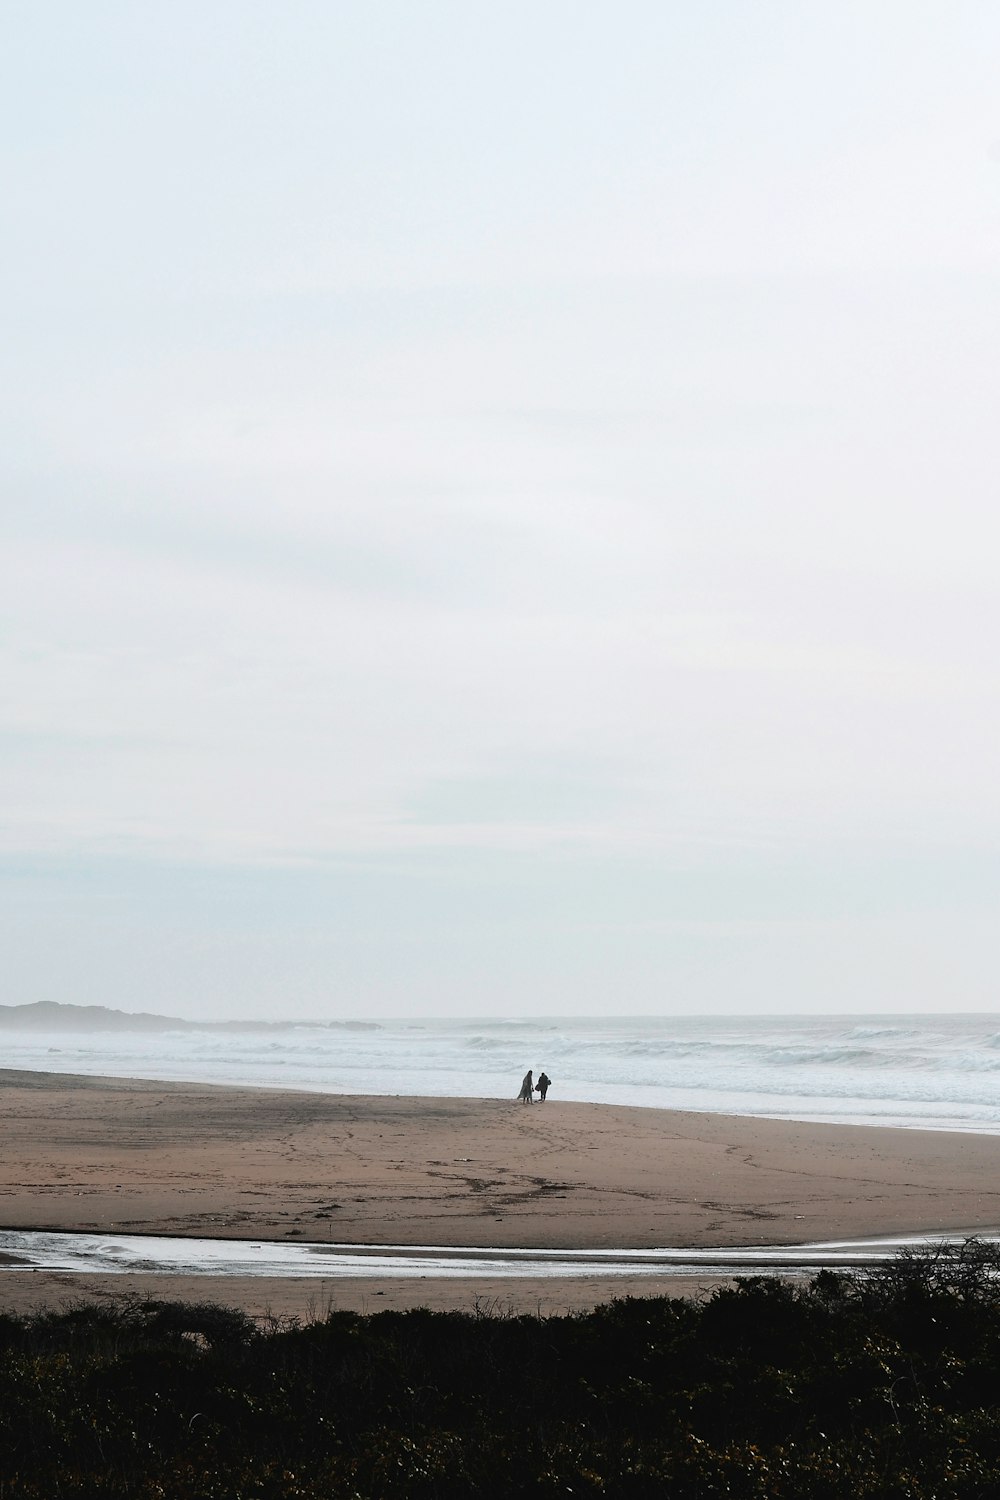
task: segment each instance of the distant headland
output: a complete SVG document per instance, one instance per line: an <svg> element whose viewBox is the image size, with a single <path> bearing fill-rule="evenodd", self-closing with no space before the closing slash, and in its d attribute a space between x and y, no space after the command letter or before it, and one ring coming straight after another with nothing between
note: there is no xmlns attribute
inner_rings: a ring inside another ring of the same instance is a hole
<svg viewBox="0 0 1000 1500"><path fill-rule="evenodd" d="M215 1032L264 1032L295 1027L373 1031L379 1029L378 1023L352 1020L334 1021L275 1021L251 1020L197 1021L145 1012L128 1012L97 1005L85 1005L48 1001L19 1005L0 1005L0 1029L37 1031L136 1032L186 1031Z"/></svg>

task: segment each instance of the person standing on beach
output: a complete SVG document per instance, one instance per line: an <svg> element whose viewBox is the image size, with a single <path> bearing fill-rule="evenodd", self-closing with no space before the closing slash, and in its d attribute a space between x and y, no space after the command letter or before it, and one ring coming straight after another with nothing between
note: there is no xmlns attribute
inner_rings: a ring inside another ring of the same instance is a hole
<svg viewBox="0 0 1000 1500"><path fill-rule="evenodd" d="M540 1095L540 1101L545 1102L547 1091L551 1083L551 1081L543 1070L539 1075L538 1081L536 1088Z"/></svg>
<svg viewBox="0 0 1000 1500"><path fill-rule="evenodd" d="M517 1097L520 1102L533 1103L533 1075L532 1070L529 1070L523 1079L520 1091Z"/></svg>

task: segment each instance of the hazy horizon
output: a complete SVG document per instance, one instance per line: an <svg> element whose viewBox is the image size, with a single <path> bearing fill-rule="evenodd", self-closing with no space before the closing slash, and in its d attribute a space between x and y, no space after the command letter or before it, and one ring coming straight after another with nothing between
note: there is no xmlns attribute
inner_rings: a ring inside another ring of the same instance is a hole
<svg viewBox="0 0 1000 1500"><path fill-rule="evenodd" d="M61 1013L57 1020L71 1017L74 1011L99 1012L106 1016L207 1027L342 1027L447 1026L496 1027L574 1023L582 1026L609 1024L626 1027L634 1022L644 1027L651 1021L728 1023L749 1020L758 1023L793 1021L820 1024L827 1022L840 1024L856 1020L867 1024L912 1019L937 1019L957 1022L1000 1015L997 1010L958 1011L954 1010L839 1011L711 1012L682 1012L590 1013L578 1016L565 1011L538 1015L510 1012L506 1014L470 1013L441 1014L345 1015L334 1018L309 1015L282 1016L277 1014L214 1016L204 1013L194 1018L163 1012L104 1006L98 1003L66 1002L44 1000L12 1005L0 1004L0 1021L12 1024L18 1013L41 1006L55 1008ZM97 1030L115 1028L113 1021Z"/></svg>
<svg viewBox="0 0 1000 1500"><path fill-rule="evenodd" d="M217 1018L989 1012L997 1008L994 960L1000 903L999 537L995 393L1000 383L1000 14L970 0L762 4L513 0L500 10L461 0L178 4L54 3L9 14L0 68L5 206L0 548L0 890L5 1004L50 1000Z"/></svg>

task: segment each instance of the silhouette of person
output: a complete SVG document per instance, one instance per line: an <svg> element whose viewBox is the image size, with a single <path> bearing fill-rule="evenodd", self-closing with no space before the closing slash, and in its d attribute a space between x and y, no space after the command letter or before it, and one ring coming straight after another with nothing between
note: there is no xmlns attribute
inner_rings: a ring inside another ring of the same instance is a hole
<svg viewBox="0 0 1000 1500"><path fill-rule="evenodd" d="M532 1070L529 1070L523 1079L520 1091L517 1097L520 1102L533 1103L533 1077Z"/></svg>
<svg viewBox="0 0 1000 1500"><path fill-rule="evenodd" d="M551 1081L543 1070L539 1075L536 1088L540 1095L541 1102L545 1101L548 1089L551 1083Z"/></svg>

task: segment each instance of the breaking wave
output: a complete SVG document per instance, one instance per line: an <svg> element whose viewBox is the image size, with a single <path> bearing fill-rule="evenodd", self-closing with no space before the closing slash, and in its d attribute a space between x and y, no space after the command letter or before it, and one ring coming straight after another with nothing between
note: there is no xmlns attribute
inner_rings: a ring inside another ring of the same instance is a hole
<svg viewBox="0 0 1000 1500"><path fill-rule="evenodd" d="M736 1114L1000 1132L1000 1035L996 1016L927 1016L893 1017L658 1017L384 1022L373 1028L292 1025L261 1032L62 1033L4 1033L6 1067L321 1090L335 1093L514 1098L527 1067L546 1071L554 1083L548 1099L701 1110Z"/></svg>

